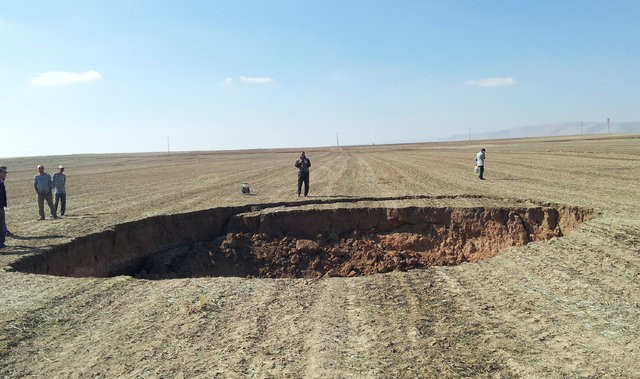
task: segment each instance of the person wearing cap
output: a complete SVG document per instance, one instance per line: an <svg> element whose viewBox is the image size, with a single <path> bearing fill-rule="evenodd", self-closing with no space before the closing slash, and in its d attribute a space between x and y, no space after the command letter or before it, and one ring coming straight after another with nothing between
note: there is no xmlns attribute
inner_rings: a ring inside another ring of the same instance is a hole
<svg viewBox="0 0 640 379"><path fill-rule="evenodd" d="M66 181L66 177L64 173L64 168L62 165L58 166L59 172L54 174L52 179L55 190L55 198L54 207L56 214L58 210L58 204L60 203L61 206L60 211L60 215L63 216L65 215L66 203L66 191L65 187Z"/></svg>
<svg viewBox="0 0 640 379"><path fill-rule="evenodd" d="M309 169L311 165L310 160L306 156L304 150L300 155L300 159L297 160L295 164L299 171L298 176L297 190L298 196L300 196L303 182L304 184L304 196L307 197L309 190Z"/></svg>
<svg viewBox="0 0 640 379"><path fill-rule="evenodd" d="M6 230L4 230L6 228L5 209L7 205L7 197L4 182L6 178L7 170L7 166L2 166L0 169L0 226L3 229L0 233L0 249L5 247L5 238Z"/></svg>
<svg viewBox="0 0 640 379"><path fill-rule="evenodd" d="M50 209L51 214L52 218L57 218L56 212L53 206L53 200L52 196L53 184L52 179L50 175L44 171L45 167L41 164L37 166L38 173L34 178L33 184L37 195L40 220L45 220L44 207L44 201L46 201Z"/></svg>

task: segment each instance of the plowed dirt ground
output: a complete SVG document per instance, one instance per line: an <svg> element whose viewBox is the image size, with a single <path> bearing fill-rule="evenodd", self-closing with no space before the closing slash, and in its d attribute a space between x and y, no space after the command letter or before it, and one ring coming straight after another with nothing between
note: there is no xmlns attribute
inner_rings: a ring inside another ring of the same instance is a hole
<svg viewBox="0 0 640 379"><path fill-rule="evenodd" d="M9 169L6 185L9 198L8 226L15 235L0 252L0 376L8 378L28 377L261 378L572 377L639 377L640 365L640 135L624 135L454 143L307 149L312 162L310 199L351 199L414 195L477 195L555 203L592 208L599 214L564 237L508 249L494 258L476 263L348 278L282 279L215 277L145 281L126 276L107 278L73 278L11 272L10 265L22 257L82 235L102 231L116 224L161 214L176 213L221 206L298 200L295 187L297 151L285 150L169 154L95 155L2 159ZM62 162L68 178L68 210L64 219L39 221L32 181L38 163L44 163L51 175ZM473 159L481 146L487 149L486 181L479 181L473 172ZM254 187L251 196L239 193L243 181Z"/></svg>

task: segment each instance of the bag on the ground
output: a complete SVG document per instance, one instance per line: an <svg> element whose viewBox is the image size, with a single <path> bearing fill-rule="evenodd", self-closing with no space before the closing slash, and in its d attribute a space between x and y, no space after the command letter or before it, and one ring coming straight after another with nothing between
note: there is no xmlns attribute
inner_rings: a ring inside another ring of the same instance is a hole
<svg viewBox="0 0 640 379"><path fill-rule="evenodd" d="M479 173L479 166L476 165L474 169L474 173Z"/></svg>

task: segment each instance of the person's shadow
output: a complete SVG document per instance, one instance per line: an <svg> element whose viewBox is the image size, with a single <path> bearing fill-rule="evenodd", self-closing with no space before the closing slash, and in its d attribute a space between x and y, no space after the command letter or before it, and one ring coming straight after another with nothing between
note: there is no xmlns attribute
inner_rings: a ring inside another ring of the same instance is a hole
<svg viewBox="0 0 640 379"><path fill-rule="evenodd" d="M0 250L0 254L5 255L26 255L31 254L40 251L54 246L58 244L51 244L47 246L31 246L16 244L10 244L4 249ZM65 238L68 236L62 235L54 235L32 236L22 236L14 234L7 236L9 240L24 241L55 239Z"/></svg>
<svg viewBox="0 0 640 379"><path fill-rule="evenodd" d="M6 237L11 238L17 240L25 241L34 240L41 240L59 238L64 238L67 236L61 235L54 235L34 236L22 236L14 234L11 235Z"/></svg>
<svg viewBox="0 0 640 379"><path fill-rule="evenodd" d="M317 198L337 199L343 198L354 199L359 198L362 196L346 195L308 195Z"/></svg>
<svg viewBox="0 0 640 379"><path fill-rule="evenodd" d="M35 253L33 252L41 251L41 248L35 248L30 246L18 245L13 245L11 246L7 245L4 249L0 250L0 255L7 256L15 255L16 256L27 255ZM8 265L11 267L11 264Z"/></svg>

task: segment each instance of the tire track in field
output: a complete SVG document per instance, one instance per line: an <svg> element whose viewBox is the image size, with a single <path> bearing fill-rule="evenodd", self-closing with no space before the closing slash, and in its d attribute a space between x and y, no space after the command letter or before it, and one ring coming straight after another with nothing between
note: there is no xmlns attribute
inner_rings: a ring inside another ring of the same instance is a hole
<svg viewBox="0 0 640 379"><path fill-rule="evenodd" d="M308 357L304 327L308 312L312 309L315 298L313 291L304 293L302 289L313 288L313 284L305 280L280 279L274 282L275 287L270 295L256 302L251 329L254 331L250 338L251 345L248 352L250 357L248 368L241 373L252 376L267 377L271 376L284 377L291 377L298 376L303 364ZM254 289L260 291L261 286Z"/></svg>
<svg viewBox="0 0 640 379"><path fill-rule="evenodd" d="M310 328L308 334L308 361L302 377L318 378L329 377L357 378L366 377L415 377L419 370L415 370L415 363L408 355L397 361L393 360L399 356L390 351L402 345L402 341L394 341L394 337L400 327L398 323L399 315L404 313L405 309L398 307L398 303L385 295L384 289L377 286L369 278L335 278L322 281L319 297L310 311L308 323Z"/></svg>
<svg viewBox="0 0 640 379"><path fill-rule="evenodd" d="M344 280L340 278L319 281L314 284L315 300L304 321L305 344L307 352L300 377L311 378L334 377L340 375L347 378L352 373L350 368L345 368L343 362L346 354L351 354L347 347L348 340L353 332L350 328L347 312L349 306L348 289Z"/></svg>
<svg viewBox="0 0 640 379"><path fill-rule="evenodd" d="M590 262L582 260L579 253L581 249L578 237L576 241L559 240L555 242L532 244L524 248L511 249L500 256L479 265L465 265L451 271L448 280L451 291L458 294L458 299L471 315L480 315L479 320L485 320L480 335L479 346L499 357L511 357L503 363L519 376L552 376L564 367L571 367L575 375L592 377L615 373L626 357L614 354L632 343L627 331L619 329L618 325L628 325L637 315L630 314L626 304L615 304L609 296L617 291L612 288L600 293L600 289L608 286L593 281L603 274L592 270L598 266L596 257ZM599 315L608 314L604 324L601 319L588 317L594 313ZM637 362L626 361L622 364L626 367L637 366ZM474 289L472 284L483 281L482 289Z"/></svg>
<svg viewBox="0 0 640 379"><path fill-rule="evenodd" d="M340 279L325 285L321 295L310 311L312 329L308 334L310 359L302 377L389 377L400 378L469 376L488 375L499 370L504 371L503 363L489 353L475 347L484 325L473 320L468 308L461 306L455 297L457 289L451 293L451 286L441 279L430 279L431 273L406 273L396 273L363 278ZM464 347L453 345L452 340L467 341Z"/></svg>
<svg viewBox="0 0 640 379"><path fill-rule="evenodd" d="M453 174L450 165L446 167L429 164L422 165L421 160L407 158L394 155L385 157L385 159L373 157L372 161L375 167L380 167L382 172L379 176L389 175L396 183L391 191L397 192L402 191L412 194L450 194L453 189L459 190L460 186L456 186L449 184L453 181L447 178ZM473 188L469 185L464 188Z"/></svg>
<svg viewBox="0 0 640 379"><path fill-rule="evenodd" d="M275 316L280 313L274 309L278 302L279 294L277 282L269 281L258 287L250 285L251 290L245 289L247 297L243 300L248 300L248 304L243 304L243 309L239 309L233 312L235 318L227 327L226 332L228 336L224 344L229 346L229 368L234 374L246 377L252 377L256 375L264 375L264 369L276 369L276 365L282 362L272 361L267 358L276 352L282 353L280 346L269 346L266 351L260 348L261 342L272 342L270 333L277 332L272 327L272 319L269 314L272 310ZM273 366L264 366L273 364Z"/></svg>
<svg viewBox="0 0 640 379"><path fill-rule="evenodd" d="M289 334L288 319L282 316L283 312L297 309L284 289L285 282L258 283L250 279L223 279L211 278L207 280L175 280L146 282L125 294L119 291L101 296L114 302L101 306L102 299L91 306L95 314L80 312L74 322L79 332L65 336L60 343L65 344L65 349L54 346L50 349L54 364L50 362L48 367L54 372L65 373L64 363L72 356L87 353L74 348L90 346L91 356L102 358L83 361L84 372L101 373L108 377L127 375L132 377L144 376L174 377L179 373L189 377L207 372L216 377L237 376L241 377L262 376L281 370L288 372L287 366L296 358L299 334ZM112 325L95 325L109 306L113 313ZM167 294L157 293L150 297L145 297L148 285L164 287ZM95 327L112 331L102 335L98 342L89 332ZM139 341L144 343L144 349L131 347ZM54 353L59 350L65 351L65 355L59 357ZM191 357L188 365L183 364L184 356ZM211 360L217 363L212 367Z"/></svg>
<svg viewBox="0 0 640 379"><path fill-rule="evenodd" d="M86 332L83 323L99 320L104 306L112 301L110 297L113 293L124 293L128 284L121 280L111 280L101 285L96 285L97 280L88 281L84 280L73 286L71 291L54 297L47 302L45 307L32 310L13 320L11 326L4 329L10 334L13 345L7 353L0 355L0 367L7 377L22 377L32 375L44 375L49 372L64 372L69 360L58 357L61 352L65 352L79 336ZM27 353L33 359L29 365L16 364L11 357ZM54 339L40 333L41 330L53 331Z"/></svg>
<svg viewBox="0 0 640 379"><path fill-rule="evenodd" d="M410 179L404 170L399 169L398 165L394 165L389 159L382 159L373 154L369 154L366 158L367 164L372 167L369 181L373 181L377 184L374 193L378 195L388 196L390 194L404 193L408 195L426 194L424 183L414 178ZM412 188L408 186L409 180L414 183L420 183Z"/></svg>
<svg viewBox="0 0 640 379"><path fill-rule="evenodd" d="M317 170L315 175L320 176L321 180L318 185L320 187L319 192L322 196L331 197L345 197L362 196L366 190L368 178L362 168L360 156L348 150L340 150L333 153L330 160L323 163L322 167Z"/></svg>
<svg viewBox="0 0 640 379"><path fill-rule="evenodd" d="M384 294L379 300L379 314L375 315L374 320L387 320L387 324L380 325L377 332L380 342L378 348L386 352L382 362L388 362L383 377L470 377L487 376L500 370L504 372L502 363L488 352L478 347L481 343L478 337L484 326L478 321L461 300L459 291L455 288L451 288L443 278L442 270L438 268L433 270L416 270L405 273L396 273L387 276L385 281L376 281L377 287L373 293Z"/></svg>

